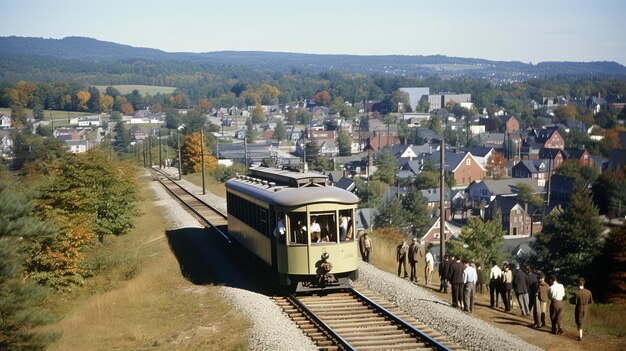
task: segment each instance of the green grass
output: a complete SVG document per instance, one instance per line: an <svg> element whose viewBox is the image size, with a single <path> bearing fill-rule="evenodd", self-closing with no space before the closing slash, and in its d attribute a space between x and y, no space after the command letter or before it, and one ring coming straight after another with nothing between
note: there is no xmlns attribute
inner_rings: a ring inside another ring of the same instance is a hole
<svg viewBox="0 0 626 351"><path fill-rule="evenodd" d="M244 316L232 309L231 305L221 297L217 286L192 284L182 276L179 264L170 249L164 232L172 227L160 208L152 191L145 188L150 182L148 177L142 177L141 184L144 198L139 205L143 213L135 222L136 228L129 234L119 237L106 238L105 243L92 251L86 263L94 272L94 276L86 280L85 285L69 293L50 296L46 304L50 309L63 316L63 320L44 329L62 332L61 339L49 346L48 350L241 350L247 349L247 337L250 323Z"/></svg>
<svg viewBox="0 0 626 351"><path fill-rule="evenodd" d="M213 178L209 175L206 175L205 180L205 187L206 191L214 194L223 198L227 197L224 184L219 182ZM202 186L202 180L200 172L196 173L193 173L185 175L183 173L183 179L184 179L200 187Z"/></svg>
<svg viewBox="0 0 626 351"><path fill-rule="evenodd" d="M147 94L152 95L156 95L157 93L168 94L173 92L178 88L174 87L159 86L137 85L111 85L115 88L122 94L126 94L130 93L134 90L138 90L141 95L145 95ZM99 85L95 87L102 92L106 92L105 91L108 86L104 85Z"/></svg>

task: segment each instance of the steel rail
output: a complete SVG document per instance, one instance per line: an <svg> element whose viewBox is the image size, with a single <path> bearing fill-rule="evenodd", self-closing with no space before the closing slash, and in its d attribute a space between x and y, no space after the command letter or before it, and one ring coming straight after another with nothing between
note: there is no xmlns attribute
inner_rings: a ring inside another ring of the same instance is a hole
<svg viewBox="0 0 626 351"><path fill-rule="evenodd" d="M435 350L450 351L450 349L437 341L428 335L424 333L410 324L398 317L393 313L378 304L359 292L355 288L350 288L349 291L379 312L384 314L394 321L393 322L399 325L410 333L416 335L426 344L430 347L434 348Z"/></svg>
<svg viewBox="0 0 626 351"><path fill-rule="evenodd" d="M198 218L214 229L230 244L232 243L231 239L226 233L210 222L207 218L180 196L174 192L172 188L165 184L164 182L157 174L161 175L171 182L177 186L177 188L185 192L185 195L188 195L225 219L227 219L227 215L226 215L219 210L215 208L188 190L183 187L174 180L167 174L159 170L153 168L149 168L150 171L154 178L172 195L176 198L189 209L198 216Z"/></svg>
<svg viewBox="0 0 626 351"><path fill-rule="evenodd" d="M356 349L350 345L348 341L343 338L336 332L330 326L324 322L312 311L294 295L290 293L286 293L288 299L308 317L313 320L314 324L325 333L328 338L336 343L338 347L346 351L356 351Z"/></svg>

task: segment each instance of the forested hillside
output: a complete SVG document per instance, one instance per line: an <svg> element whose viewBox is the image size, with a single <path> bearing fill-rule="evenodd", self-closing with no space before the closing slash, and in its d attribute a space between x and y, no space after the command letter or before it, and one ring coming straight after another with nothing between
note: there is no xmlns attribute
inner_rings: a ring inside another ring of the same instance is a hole
<svg viewBox="0 0 626 351"><path fill-rule="evenodd" d="M271 74L312 74L329 71L344 74L388 74L412 77L433 77L446 78L461 77L486 78L493 82L517 80L523 80L533 77L550 77L562 75L592 75L626 77L626 68L614 62L546 62L533 65L520 62L491 61L482 59L451 57L438 55L424 56L391 55L369 56L345 55L326 55L270 52L241 52L229 51L202 53L170 53L155 49L139 48L82 37L71 37L59 39L0 37L0 81L15 81L19 79L40 82L49 82L57 80L61 77L79 82L102 85L109 84L144 84L180 86L192 79L183 77L201 73L205 75L239 75L241 70L252 69Z"/></svg>

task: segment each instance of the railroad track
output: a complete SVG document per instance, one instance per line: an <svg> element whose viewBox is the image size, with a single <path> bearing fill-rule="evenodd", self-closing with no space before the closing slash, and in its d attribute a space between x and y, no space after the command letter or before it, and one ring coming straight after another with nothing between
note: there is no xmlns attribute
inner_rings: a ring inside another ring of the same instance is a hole
<svg viewBox="0 0 626 351"><path fill-rule="evenodd" d="M364 294L354 289L320 295L295 296L290 294L274 297L275 301L314 343L324 350L463 350L460 346L451 343L440 333L420 323L394 305L378 297L372 292L354 283ZM194 214L207 227L216 229L226 240L230 241L227 235L227 215L216 209L171 179L169 175L157 169L148 168L152 175L158 181L182 204Z"/></svg>
<svg viewBox="0 0 626 351"><path fill-rule="evenodd" d="M338 350L462 350L461 347L450 342L440 333L419 322L395 306L379 298L369 298L354 289L325 295L293 296L283 296L274 298L276 302L304 332L308 336L322 349L331 351ZM363 291L369 296L376 296L372 291Z"/></svg>
<svg viewBox="0 0 626 351"><path fill-rule="evenodd" d="M227 215L215 208L198 197L188 190L184 188L172 179L165 173L157 169L152 168L148 168L153 177L163 185L167 190L173 196L195 215L197 219L201 220L207 227L214 228L230 242L224 231L228 224Z"/></svg>

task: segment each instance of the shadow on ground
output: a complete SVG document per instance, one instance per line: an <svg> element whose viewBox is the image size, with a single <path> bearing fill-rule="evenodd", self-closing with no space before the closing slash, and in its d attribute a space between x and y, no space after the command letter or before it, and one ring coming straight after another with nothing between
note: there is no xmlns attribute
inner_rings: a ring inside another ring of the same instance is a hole
<svg viewBox="0 0 626 351"><path fill-rule="evenodd" d="M209 284L230 286L260 293L268 293L271 286L267 281L266 275L260 270L250 254L244 252L237 246L228 242L214 230L203 228L181 228L165 232L170 247L178 261L182 275L193 284L200 285Z"/></svg>

